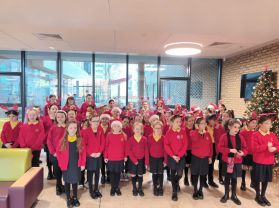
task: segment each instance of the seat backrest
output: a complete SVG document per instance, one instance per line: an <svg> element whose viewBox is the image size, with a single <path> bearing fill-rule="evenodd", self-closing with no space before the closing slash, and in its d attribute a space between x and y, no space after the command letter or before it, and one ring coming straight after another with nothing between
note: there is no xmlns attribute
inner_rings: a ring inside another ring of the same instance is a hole
<svg viewBox="0 0 279 208"><path fill-rule="evenodd" d="M23 175L31 166L32 154L31 149L27 148L10 148L8 149L4 148L0 148L0 181L15 181Z"/></svg>

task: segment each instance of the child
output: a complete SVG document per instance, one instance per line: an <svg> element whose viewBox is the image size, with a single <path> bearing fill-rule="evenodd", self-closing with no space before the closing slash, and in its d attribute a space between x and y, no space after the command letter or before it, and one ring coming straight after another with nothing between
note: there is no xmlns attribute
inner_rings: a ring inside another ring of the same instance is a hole
<svg viewBox="0 0 279 208"><path fill-rule="evenodd" d="M87 94L86 96L86 100L85 101L81 106L80 110L81 118L85 118L86 117L87 107L90 106L95 106L94 99L93 101L93 96L91 94Z"/></svg>
<svg viewBox="0 0 279 208"><path fill-rule="evenodd" d="M165 154L164 147L164 137L162 134L163 127L163 123L161 121L157 121L153 123L153 134L149 135L148 140L149 157L150 163L150 173L152 173L153 189L153 194L156 196L163 196L163 174L164 166L166 166L167 160L167 155Z"/></svg>
<svg viewBox="0 0 279 208"><path fill-rule="evenodd" d="M184 169L185 172L184 185L189 186L188 175L188 170L190 169L191 161L191 154L192 156L191 149L191 142L190 133L193 129L195 121L195 119L192 114L187 114L185 118L185 130L187 135L188 141L188 146L185 161L186 161L186 165Z"/></svg>
<svg viewBox="0 0 279 208"><path fill-rule="evenodd" d="M168 156L168 166L170 169L172 188L173 189L172 198L173 202L178 200L177 193L179 190L179 181L182 176L185 165L185 155L188 145L187 143L188 139L185 131L181 129L181 119L180 115L175 115L170 118L171 123L171 127L170 129L166 134L164 142L164 147L166 152Z"/></svg>
<svg viewBox="0 0 279 208"><path fill-rule="evenodd" d="M147 144L147 138L143 136L143 124L139 123L135 123L133 126L134 136L130 138L127 142L127 152L129 157L128 164L128 169L130 173L132 178L133 190L133 196L138 196L136 195L144 196L144 193L142 189L143 178L143 174L145 174L146 170L147 165L148 167L149 161L149 156ZM138 187L137 189L136 183L138 179Z"/></svg>
<svg viewBox="0 0 279 208"><path fill-rule="evenodd" d="M124 161L126 161L127 160L125 148L126 148L126 140L127 140L126 136L122 131L122 124L120 121L116 120L111 123L112 132L108 133L106 140L105 151L105 156L104 154L105 161L108 165L108 169L110 172L110 178L111 186L110 195L114 197L115 193L119 196L122 194L119 187L120 177L122 170L123 172L124 165Z"/></svg>
<svg viewBox="0 0 279 208"><path fill-rule="evenodd" d="M231 199L236 205L241 205L241 201L237 197L236 193L237 181L237 177L241 177L242 173L242 167L241 169L242 161L242 157L247 154L247 148L246 143L243 137L239 133L241 122L235 119L230 119L228 122L228 128L227 133L222 135L218 147L222 155L222 160L223 164L222 169L222 174L225 178L225 195L220 199L221 203L226 203L229 198L230 185L231 183L231 190L232 192Z"/></svg>
<svg viewBox="0 0 279 208"><path fill-rule="evenodd" d="M76 207L80 206L80 203L77 197L77 184L80 178L81 170L85 170L86 156L86 149L81 137L80 136L77 122L73 121L67 122L66 131L64 136L61 141L61 142L56 151L58 163L62 171L63 179L65 183L65 190L67 198L67 207L75 206ZM71 198L70 193L70 186L72 183L73 194L73 198Z"/></svg>
<svg viewBox="0 0 279 208"><path fill-rule="evenodd" d="M249 118L251 119L247 120L247 127L243 129L240 133L246 141L248 153L243 159L243 163L242 178L241 188L239 188L243 191L246 191L246 185L245 178L247 169L248 171L252 171L253 159L252 153L253 155L252 148L252 136L257 126L257 117L253 117L255 118ZM250 188L251 187L253 187L253 184L251 180Z"/></svg>
<svg viewBox="0 0 279 208"><path fill-rule="evenodd" d="M120 118L120 116L122 111L121 110L119 107L113 107L111 111L111 115L112 115L110 123L111 122L112 122L116 120L121 121L123 120Z"/></svg>
<svg viewBox="0 0 279 208"><path fill-rule="evenodd" d="M2 143L3 143L2 148L15 148L19 147L19 141L18 139L21 126L22 126L22 121L21 123L18 119L18 114L19 114L17 110L8 110L5 114L9 117L9 121L5 122L1 133L1 137Z"/></svg>
<svg viewBox="0 0 279 208"><path fill-rule="evenodd" d="M73 108L74 105L76 107L74 108L78 111L76 112L79 112L79 109L75 102L75 100L73 96L69 96L67 99L65 104L63 108L61 109L67 112L68 111L72 108Z"/></svg>
<svg viewBox="0 0 279 208"><path fill-rule="evenodd" d="M102 158L101 156L103 152L105 143L104 134L103 130L99 127L99 124L100 120L98 116L93 116L90 122L91 126L85 130L82 131L81 135L85 142L86 148L87 157L86 162L87 178L89 187L89 191L90 195L93 199L101 198L103 196L102 195L99 191L98 187L100 175L100 171L102 164ZM94 177L94 190L93 187L93 175Z"/></svg>
<svg viewBox="0 0 279 208"><path fill-rule="evenodd" d="M50 156L50 160L53 166L54 174L54 175L56 179L56 195L61 195L65 190L64 191L64 187L62 184L62 172L58 164L56 152L59 145L65 133L66 129L66 120L67 116L66 112L62 110L58 110L55 116L55 123L51 128L48 133L47 140L47 145L49 150Z"/></svg>
<svg viewBox="0 0 279 208"><path fill-rule="evenodd" d="M196 129L191 132L192 153L191 162L191 168L192 180L194 188L193 199L198 200L198 199L202 199L204 198L202 190L204 186L207 173L208 175L209 165L212 161L212 143L211 138L208 132L207 133L205 129L206 127L206 123L205 119L201 117L202 118L197 118L195 122L196 128ZM199 191L197 188L198 178L200 178L200 186Z"/></svg>
<svg viewBox="0 0 279 208"><path fill-rule="evenodd" d="M29 109L27 112L27 123L23 124L20 130L19 137L20 148L31 148L33 157L32 158L32 167L39 167L39 163L40 153L44 143L45 137L45 133L43 123L38 121L38 118L37 111L33 109Z"/></svg>
<svg viewBox="0 0 279 208"><path fill-rule="evenodd" d="M259 130L253 134L252 139L253 162L252 175L252 179L255 187L256 193L256 197L255 199L258 204L262 206L271 206L271 203L267 199L265 195L268 183L272 181L272 168L275 162L274 155L275 152L279 152L279 144L278 139L274 133L270 132L270 130L272 127L272 123L270 117L267 115L262 115L258 121L259 126ZM259 188L261 184L261 189Z"/></svg>
<svg viewBox="0 0 279 208"><path fill-rule="evenodd" d="M59 105L58 101L59 102L56 96L56 95L51 94L51 95L48 96L46 102L47 102L44 107L44 116L47 116L48 114L49 106L53 104Z"/></svg>

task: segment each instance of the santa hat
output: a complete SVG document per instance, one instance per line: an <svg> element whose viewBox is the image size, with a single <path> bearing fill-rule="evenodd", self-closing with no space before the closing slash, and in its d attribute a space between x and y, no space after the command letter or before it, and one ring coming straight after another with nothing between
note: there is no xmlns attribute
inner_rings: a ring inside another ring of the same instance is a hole
<svg viewBox="0 0 279 208"><path fill-rule="evenodd" d="M192 112L194 113L198 111L201 111L201 108L198 106L192 106L191 109Z"/></svg>
<svg viewBox="0 0 279 208"><path fill-rule="evenodd" d="M122 128L122 123L118 120L114 120L111 124L111 128L115 127L113 126L118 126Z"/></svg>
<svg viewBox="0 0 279 208"><path fill-rule="evenodd" d="M118 111L121 115L122 110L118 107L113 107L111 111L111 112Z"/></svg>
<svg viewBox="0 0 279 208"><path fill-rule="evenodd" d="M100 120L104 118L108 118L110 121L111 118L109 114L105 113L103 113L102 115L101 113Z"/></svg>
<svg viewBox="0 0 279 208"><path fill-rule="evenodd" d="M217 110L218 108L218 107L214 102L210 102L210 103L207 107L207 109L213 110Z"/></svg>
<svg viewBox="0 0 279 208"><path fill-rule="evenodd" d="M159 120L159 116L155 114L153 115L149 118L149 122L151 123L152 121L156 119Z"/></svg>

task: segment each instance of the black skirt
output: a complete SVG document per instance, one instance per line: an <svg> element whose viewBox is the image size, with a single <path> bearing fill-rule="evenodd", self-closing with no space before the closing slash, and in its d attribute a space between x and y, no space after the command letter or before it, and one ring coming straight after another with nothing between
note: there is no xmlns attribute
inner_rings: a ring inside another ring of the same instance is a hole
<svg viewBox="0 0 279 208"><path fill-rule="evenodd" d="M102 157L95 158L91 157L87 157L86 160L86 169L89 171L100 171L100 170L102 167Z"/></svg>
<svg viewBox="0 0 279 208"><path fill-rule="evenodd" d="M202 158L197 157L194 155L192 155L191 166L191 174L194 175L201 175L203 176L208 174L209 166L209 159L208 157Z"/></svg>
<svg viewBox="0 0 279 208"><path fill-rule="evenodd" d="M108 161L107 165L108 171L117 173L121 173L123 171L124 167L124 160L119 160L121 161Z"/></svg>
<svg viewBox="0 0 279 208"><path fill-rule="evenodd" d="M246 155L243 159L243 163L241 164L248 166L252 166L253 164L253 155L250 154Z"/></svg>
<svg viewBox="0 0 279 208"><path fill-rule="evenodd" d="M252 174L252 180L259 182L272 182L272 177L273 169L272 171L273 165L269 165L253 163Z"/></svg>
<svg viewBox="0 0 279 208"><path fill-rule="evenodd" d="M187 153L185 158L186 164L191 164L191 159L192 155L191 150L187 150Z"/></svg>
<svg viewBox="0 0 279 208"><path fill-rule="evenodd" d="M184 170L185 166L185 156L184 156L181 158L180 159L178 163L172 158L173 157L168 156L168 167L172 170L178 170L176 171L180 170Z"/></svg>
<svg viewBox="0 0 279 208"><path fill-rule="evenodd" d="M144 158L139 160L138 159L138 163L136 166L130 159L128 162L128 169L130 174L137 175L142 175L146 173L145 163L145 159Z"/></svg>
<svg viewBox="0 0 279 208"><path fill-rule="evenodd" d="M163 173L164 166L163 161L164 163L164 158L157 158L150 156L149 155L150 171L152 173L156 173L154 174Z"/></svg>
<svg viewBox="0 0 279 208"><path fill-rule="evenodd" d="M241 177L242 175L242 164L234 164L233 171L233 173L228 173L227 170L227 166L228 164L226 162L222 161L222 176L226 177L233 178Z"/></svg>

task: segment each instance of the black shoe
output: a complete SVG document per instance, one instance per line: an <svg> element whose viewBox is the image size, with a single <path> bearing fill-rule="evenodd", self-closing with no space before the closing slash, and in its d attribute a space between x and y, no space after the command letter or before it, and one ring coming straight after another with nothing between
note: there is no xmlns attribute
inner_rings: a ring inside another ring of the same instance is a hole
<svg viewBox="0 0 279 208"><path fill-rule="evenodd" d="M115 191L115 193L118 195L116 196L121 196L122 194L119 188L118 187Z"/></svg>
<svg viewBox="0 0 279 208"><path fill-rule="evenodd" d="M110 196L115 196L115 189L111 189L110 192Z"/></svg>
<svg viewBox="0 0 279 208"><path fill-rule="evenodd" d="M95 193L97 197L98 198L102 198L102 195L99 190L96 190Z"/></svg>
<svg viewBox="0 0 279 208"><path fill-rule="evenodd" d="M96 194L96 192L92 191L90 191L90 195L92 199L97 199L98 198Z"/></svg>
<svg viewBox="0 0 279 208"><path fill-rule="evenodd" d="M153 191L154 196L159 196L159 190L156 186L155 188L154 186Z"/></svg>
<svg viewBox="0 0 279 208"><path fill-rule="evenodd" d="M158 194L159 196L163 196L163 191L164 193L163 188L159 188L158 190Z"/></svg>
<svg viewBox="0 0 279 208"><path fill-rule="evenodd" d="M80 203L78 199L77 198L73 198L72 202L73 206L78 207L80 206Z"/></svg>
<svg viewBox="0 0 279 208"><path fill-rule="evenodd" d="M232 201L237 205L241 205L241 201L238 199L236 195L232 195L231 198Z"/></svg>
<svg viewBox="0 0 279 208"><path fill-rule="evenodd" d="M102 185L106 183L106 179L105 176L102 176L101 179L101 183Z"/></svg>
<svg viewBox="0 0 279 208"><path fill-rule="evenodd" d="M189 183L188 178L185 177L184 180L184 184L185 186L189 186L190 184Z"/></svg>
<svg viewBox="0 0 279 208"><path fill-rule="evenodd" d="M268 206L271 206L271 203L267 200L265 196L263 196L261 197L263 202Z"/></svg>
<svg viewBox="0 0 279 208"><path fill-rule="evenodd" d="M63 192L63 190L61 186L57 185L56 188L56 195L58 196L62 194Z"/></svg>
<svg viewBox="0 0 279 208"><path fill-rule="evenodd" d="M220 202L222 203L226 203L229 198L230 197L226 194L221 198Z"/></svg>
<svg viewBox="0 0 279 208"><path fill-rule="evenodd" d="M133 196L138 196L138 190L137 189L133 189L132 194L133 192Z"/></svg>
<svg viewBox="0 0 279 208"><path fill-rule="evenodd" d="M242 183L240 188L242 191L246 191L246 184L244 183Z"/></svg>
<svg viewBox="0 0 279 208"><path fill-rule="evenodd" d="M72 203L72 199L67 199L67 208L72 208L73 204Z"/></svg>
<svg viewBox="0 0 279 208"><path fill-rule="evenodd" d="M47 177L47 180L54 180L56 178L53 176L54 175L49 173Z"/></svg>
<svg viewBox="0 0 279 208"><path fill-rule="evenodd" d="M219 186L213 181L211 181L207 184L210 186L215 188L219 188Z"/></svg>
<svg viewBox="0 0 279 208"><path fill-rule="evenodd" d="M142 189L139 189L138 192L139 196L143 197L144 195L144 193Z"/></svg>
<svg viewBox="0 0 279 208"><path fill-rule="evenodd" d="M194 192L192 196L192 197L194 200L198 200L199 199L198 194L198 192Z"/></svg>
<svg viewBox="0 0 279 208"><path fill-rule="evenodd" d="M173 201L177 201L178 200L177 193L173 192L172 195L172 199Z"/></svg>
<svg viewBox="0 0 279 208"><path fill-rule="evenodd" d="M255 201L261 206L266 206L266 204L263 200L261 196L256 196Z"/></svg>
<svg viewBox="0 0 279 208"><path fill-rule="evenodd" d="M224 180L221 178L219 178L219 184L224 185Z"/></svg>
<svg viewBox="0 0 279 208"><path fill-rule="evenodd" d="M204 196L202 191L200 190L196 193L198 193L198 199L202 199L200 200L204 199Z"/></svg>
<svg viewBox="0 0 279 208"><path fill-rule="evenodd" d="M206 183L208 182L205 182L203 187L205 188L209 188L208 184Z"/></svg>

